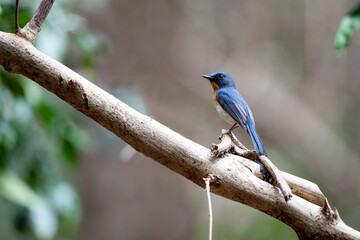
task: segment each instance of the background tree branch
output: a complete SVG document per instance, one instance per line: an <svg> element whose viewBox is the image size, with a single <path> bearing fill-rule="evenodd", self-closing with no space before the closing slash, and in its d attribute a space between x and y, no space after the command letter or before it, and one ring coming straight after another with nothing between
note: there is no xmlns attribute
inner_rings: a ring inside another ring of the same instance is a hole
<svg viewBox="0 0 360 240"><path fill-rule="evenodd" d="M346 225L339 217L336 211L332 211L326 203L323 208L296 196L286 204L279 189L257 178L247 166L250 160L241 157L229 155L223 158L215 158L211 156L210 150L184 137L149 117L139 113L65 66L40 52L28 41L16 35L0 32L0 63L8 72L21 74L31 79L59 97L81 112L90 117L128 143L138 151L185 177L200 186L204 187L203 178L210 174L214 175L217 179L210 184L212 192L229 199L245 204L268 214L287 224L295 230L300 239L360 239L360 233Z"/></svg>

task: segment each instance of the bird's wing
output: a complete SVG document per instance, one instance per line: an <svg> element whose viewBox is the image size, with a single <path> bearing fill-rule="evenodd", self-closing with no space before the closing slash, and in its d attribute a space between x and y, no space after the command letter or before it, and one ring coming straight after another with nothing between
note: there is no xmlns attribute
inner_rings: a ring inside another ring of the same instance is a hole
<svg viewBox="0 0 360 240"><path fill-rule="evenodd" d="M241 125L242 128L246 130L246 125L248 122L248 115L249 113L250 117L252 121L252 114L248 111L248 107L245 101L239 93L234 89L235 90L229 89L224 90L220 88L217 92L216 99L224 110Z"/></svg>

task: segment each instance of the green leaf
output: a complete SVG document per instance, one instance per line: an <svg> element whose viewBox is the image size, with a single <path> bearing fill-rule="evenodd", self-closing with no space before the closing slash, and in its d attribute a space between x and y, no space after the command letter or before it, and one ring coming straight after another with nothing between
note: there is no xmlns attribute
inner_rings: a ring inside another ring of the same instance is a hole
<svg viewBox="0 0 360 240"><path fill-rule="evenodd" d="M354 32L360 28L360 2L350 13L343 18L341 22L337 32L335 36L334 42L334 46L337 54L341 55L346 52L348 46L349 46L352 35L353 36Z"/></svg>
<svg viewBox="0 0 360 240"><path fill-rule="evenodd" d="M12 171L2 171L0 174L0 194L9 201L26 208L30 210L31 227L39 239L48 239L52 238L55 234L58 226L58 221L53 208L48 203L48 202L35 192Z"/></svg>
<svg viewBox="0 0 360 240"><path fill-rule="evenodd" d="M29 208L33 205L40 201L39 197L20 179L12 172L10 171L3 171L0 175L0 191L2 196L3 196L10 201L22 206Z"/></svg>
<svg viewBox="0 0 360 240"><path fill-rule="evenodd" d="M56 109L48 104L44 101L42 101L38 104L37 108L37 112L41 118L48 127L49 127L53 126L51 125L58 116L57 115L59 114Z"/></svg>
<svg viewBox="0 0 360 240"><path fill-rule="evenodd" d="M2 70L2 68L1 67L0 76L0 80L1 84L8 88L12 93L14 96L19 97L23 97L24 95L24 87L22 82L21 81L21 77L18 75L12 75Z"/></svg>
<svg viewBox="0 0 360 240"><path fill-rule="evenodd" d="M51 201L52 205L56 210L60 216L59 221L61 228L66 229L67 232L76 232L76 227L81 218L82 212L81 214L80 200L75 188L66 182L60 181L49 186L48 189L49 200Z"/></svg>

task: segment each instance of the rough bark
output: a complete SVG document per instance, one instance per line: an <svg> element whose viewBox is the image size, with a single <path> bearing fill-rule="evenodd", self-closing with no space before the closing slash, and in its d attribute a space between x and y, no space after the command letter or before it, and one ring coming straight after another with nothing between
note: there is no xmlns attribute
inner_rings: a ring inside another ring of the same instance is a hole
<svg viewBox="0 0 360 240"><path fill-rule="evenodd" d="M293 228L301 239L360 239L360 232L348 227L340 218L336 210L332 211L328 204L321 207L295 195L290 201L286 202L278 188L256 177L250 167L253 161L234 155L227 155L222 158L213 157L210 150L184 137L151 118L139 113L65 66L40 52L28 41L16 35L0 32L0 63L8 72L21 74L34 81L59 97L81 112L88 116L125 141L138 151L185 177L201 187L205 187L203 178L211 174L215 177L211 184L211 191L221 196L250 206L278 219ZM296 181L300 186L307 180ZM292 175L292 179L298 179Z"/></svg>

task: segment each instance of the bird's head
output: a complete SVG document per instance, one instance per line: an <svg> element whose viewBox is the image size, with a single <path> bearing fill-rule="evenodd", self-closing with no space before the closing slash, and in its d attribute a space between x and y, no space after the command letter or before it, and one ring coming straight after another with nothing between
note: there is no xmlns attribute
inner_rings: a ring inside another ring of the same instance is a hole
<svg viewBox="0 0 360 240"><path fill-rule="evenodd" d="M229 74L222 72L216 72L210 75L205 75L201 76L209 80L215 90L224 87L235 87L234 81L233 80Z"/></svg>

